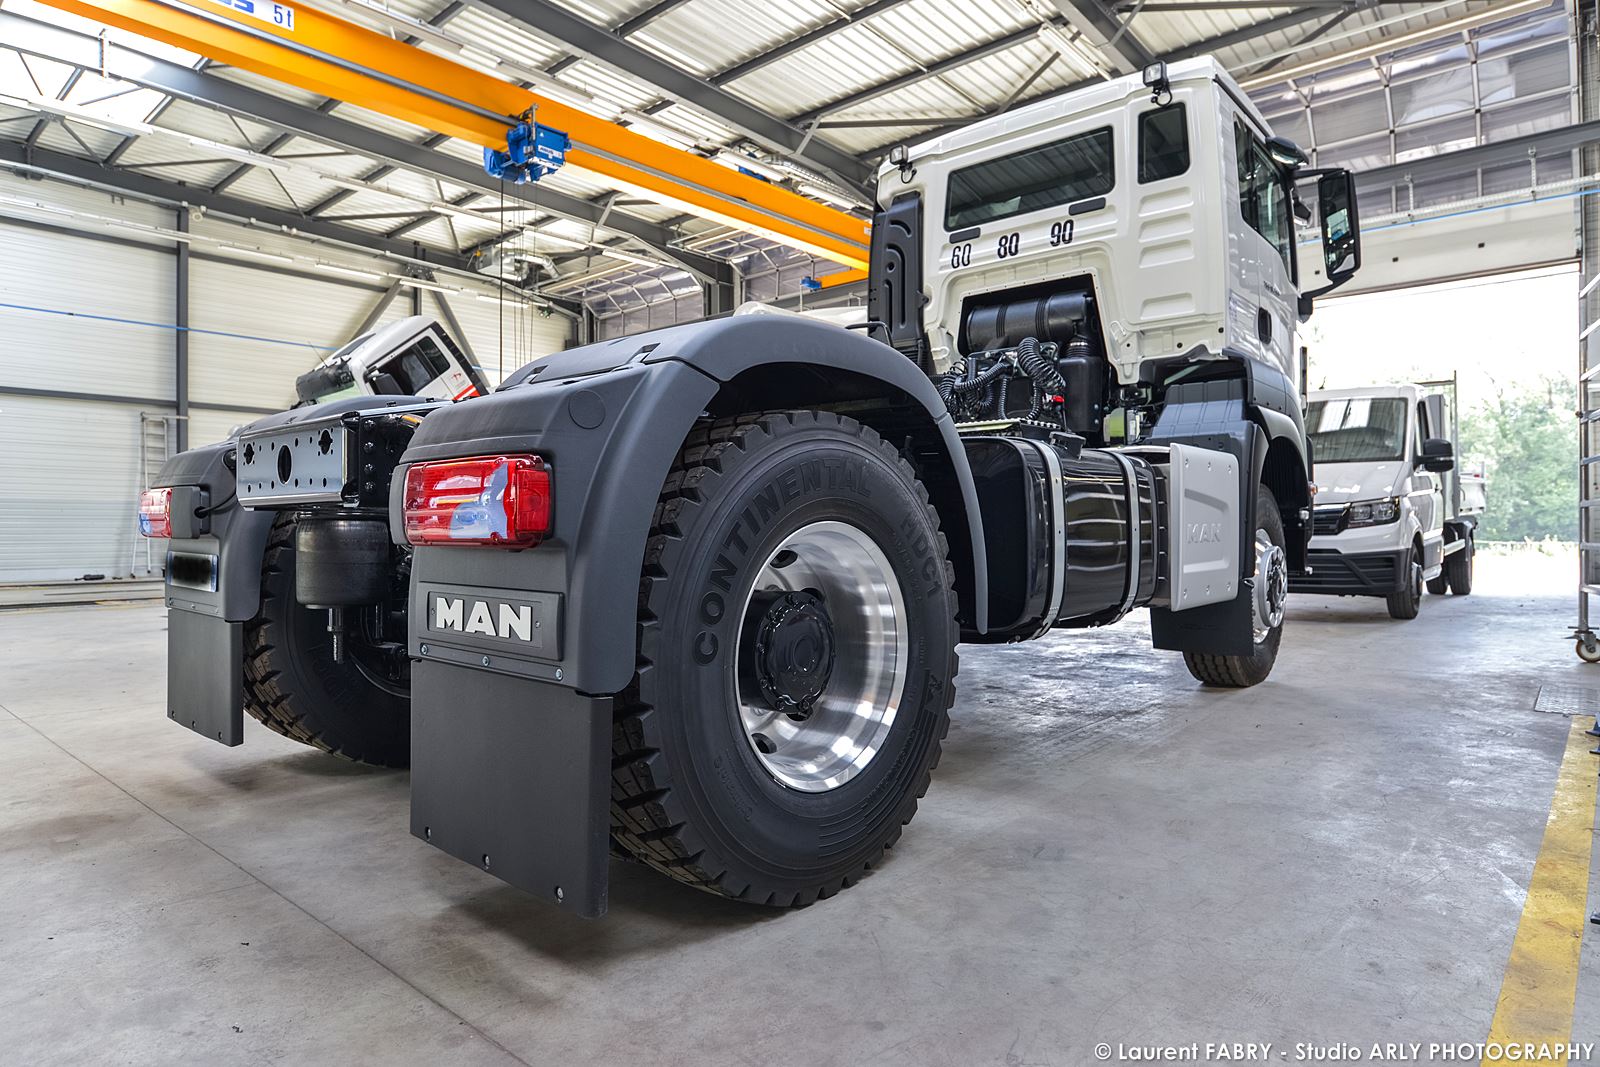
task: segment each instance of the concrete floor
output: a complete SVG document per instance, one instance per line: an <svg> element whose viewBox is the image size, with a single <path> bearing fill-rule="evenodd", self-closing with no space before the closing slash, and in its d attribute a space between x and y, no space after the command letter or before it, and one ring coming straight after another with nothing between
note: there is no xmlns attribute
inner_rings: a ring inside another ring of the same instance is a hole
<svg viewBox="0 0 1600 1067"><path fill-rule="evenodd" d="M1071 1064L1092 1062L1093 1043L1483 1041L1551 800L1569 720L1530 710L1541 682L1600 684L1560 637L1570 615L1569 565L1527 568L1485 559L1471 599L1430 598L1415 623L1391 623L1378 601L1298 599L1274 678L1246 693L1202 691L1174 655L1150 653L1142 615L1110 631L1009 648L965 650L953 728L931 792L887 864L854 889L802 912L771 912L711 899L630 864L614 864L610 917L588 923L536 902L408 836L406 774L355 768L247 724L247 745L224 750L168 723L162 711L164 611L146 604L0 612L0 1062L419 1063ZM1574 1038L1600 1035L1600 951L1587 939Z"/></svg>

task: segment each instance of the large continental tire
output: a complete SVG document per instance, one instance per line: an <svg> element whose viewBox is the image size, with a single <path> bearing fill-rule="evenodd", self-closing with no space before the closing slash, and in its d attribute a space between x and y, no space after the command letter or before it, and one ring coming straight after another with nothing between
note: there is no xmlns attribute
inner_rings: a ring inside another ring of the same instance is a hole
<svg viewBox="0 0 1600 1067"><path fill-rule="evenodd" d="M798 907L832 895L879 862L912 817L939 757L953 695L958 634L947 546L926 492L905 460L870 428L830 412L792 411L704 422L686 441L660 497L646 551L639 596L639 674L615 707L612 831L615 841L649 866L702 890L754 903Z"/></svg>
<svg viewBox="0 0 1600 1067"><path fill-rule="evenodd" d="M274 732L343 758L388 767L407 767L410 759L410 700L404 681L386 677L358 641L351 641L343 663L334 663L326 612L302 607L295 598L295 521L287 512L276 519L263 560L261 609L245 627L244 710Z"/></svg>
<svg viewBox="0 0 1600 1067"><path fill-rule="evenodd" d="M1466 538L1465 547L1446 557L1443 574L1448 580L1451 595L1462 596L1470 595L1472 588L1475 551L1475 543L1470 535Z"/></svg>
<svg viewBox="0 0 1600 1067"><path fill-rule="evenodd" d="M1386 606L1391 617L1398 620L1409 620L1418 617L1424 589L1422 565L1413 546L1401 557L1398 577L1402 588L1386 596Z"/></svg>
<svg viewBox="0 0 1600 1067"><path fill-rule="evenodd" d="M1206 685L1229 688L1243 688L1259 684L1270 675L1280 646L1288 587L1288 571L1282 518L1274 496L1266 485L1257 485L1255 535L1252 547L1255 553L1255 572L1247 582L1252 608L1253 649L1251 654L1223 656L1184 652L1185 663L1192 675Z"/></svg>

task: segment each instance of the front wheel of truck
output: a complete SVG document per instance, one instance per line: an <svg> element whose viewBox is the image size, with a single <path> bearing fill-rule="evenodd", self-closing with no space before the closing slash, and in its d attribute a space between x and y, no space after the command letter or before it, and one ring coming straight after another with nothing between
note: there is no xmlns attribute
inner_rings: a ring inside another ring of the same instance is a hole
<svg viewBox="0 0 1600 1067"><path fill-rule="evenodd" d="M1281 640L1288 589L1288 567L1282 518L1275 497L1267 486L1258 484L1256 494L1256 518L1253 545L1255 565L1252 577L1246 580L1244 594L1250 597L1253 649L1249 655L1212 655L1184 652L1184 660L1191 674L1205 685L1228 688L1242 688L1256 685L1265 680L1273 669Z"/></svg>
<svg viewBox="0 0 1600 1067"><path fill-rule="evenodd" d="M904 458L872 429L832 412L801 410L705 421L688 438L660 496L645 553L638 611L639 666L634 682L617 701L614 721L612 835L632 855L679 881L725 897L778 906L804 906L848 886L879 861L913 815L937 762L954 692L956 628L952 568L928 494Z"/></svg>
<svg viewBox="0 0 1600 1067"><path fill-rule="evenodd" d="M295 519L289 512L276 518L263 559L261 606L256 616L244 626L244 675L245 711L274 732L348 760L388 767L408 767L410 760L410 692L402 666L354 633L342 662L334 662L326 612L300 606L295 595Z"/></svg>

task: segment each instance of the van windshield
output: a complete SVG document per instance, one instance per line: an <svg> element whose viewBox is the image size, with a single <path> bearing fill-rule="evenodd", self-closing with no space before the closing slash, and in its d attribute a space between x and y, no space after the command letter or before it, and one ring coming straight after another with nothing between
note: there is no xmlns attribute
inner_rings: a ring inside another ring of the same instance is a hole
<svg viewBox="0 0 1600 1067"><path fill-rule="evenodd" d="M1392 397L1356 397L1311 401L1307 412L1307 426L1313 446L1313 458L1316 463L1341 462L1375 462L1401 460L1404 456L1406 416L1407 405L1405 399Z"/></svg>

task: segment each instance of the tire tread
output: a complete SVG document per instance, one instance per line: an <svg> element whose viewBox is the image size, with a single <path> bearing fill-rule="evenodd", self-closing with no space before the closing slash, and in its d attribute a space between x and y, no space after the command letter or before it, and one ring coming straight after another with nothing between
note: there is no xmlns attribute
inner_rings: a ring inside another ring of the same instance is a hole
<svg viewBox="0 0 1600 1067"><path fill-rule="evenodd" d="M670 581L673 543L684 539L678 518L707 499L702 489L721 476L730 451L747 452L754 434L771 434L778 423L821 422L823 414L809 409L744 414L701 421L689 434L663 487L647 540L638 598L638 655L636 676L615 703L613 721L611 832L614 843L648 866L680 882L720 896L747 900L753 886L726 884L727 870L674 802L674 786L664 760L653 759L662 748L656 710L644 697L649 672L657 668L647 654L661 628L661 606ZM929 767L903 801L893 832L849 873L799 891L778 890L765 893L762 902L778 907L802 907L836 893L876 865L914 815L918 800L926 793L948 729L958 659L952 646L950 676L932 740ZM935 530L939 530L938 517L920 480L906 459L872 429L848 417L827 415L900 468L917 492ZM937 537L947 583L953 587L954 575L943 531Z"/></svg>
<svg viewBox="0 0 1600 1067"><path fill-rule="evenodd" d="M343 759L383 766L405 766L392 758L375 758L375 753L359 747L357 738L332 736L314 726L316 712L287 683L285 672L277 666L280 657L288 653L280 648L275 631L280 624L274 616L274 603L283 593L274 591L276 583L271 580L283 576L283 555L293 547L295 523L285 514L274 522L263 556L261 609L244 625L244 710L263 726L285 737Z"/></svg>

